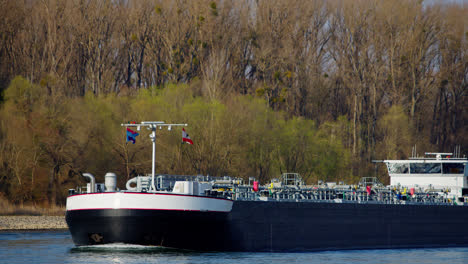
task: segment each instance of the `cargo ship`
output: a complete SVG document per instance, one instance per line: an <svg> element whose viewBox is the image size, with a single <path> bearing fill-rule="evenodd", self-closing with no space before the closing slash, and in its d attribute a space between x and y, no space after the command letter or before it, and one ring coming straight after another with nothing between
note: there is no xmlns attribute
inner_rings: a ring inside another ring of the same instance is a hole
<svg viewBox="0 0 468 264"><path fill-rule="evenodd" d="M126 185L126 190L119 190L116 185L116 174L110 173L105 174L105 183L96 183L94 176L88 173L82 174L90 180L87 186L69 190L66 208L66 220L74 243L78 246L115 243L146 245L201 251L231 251L290 252L351 249L373 249L464 246L468 245L468 160L458 153L427 153L423 158L414 154L409 160L382 160L387 165L391 185L385 186L375 178L363 178L357 185L347 185L341 182L320 182L314 185L306 185L298 173L286 173L262 186L253 177L248 180L230 177L193 176L156 174L154 165L156 133L158 128L170 128L186 124L166 124L162 122L142 122L138 124L124 124L122 126L145 127L151 131L150 136L153 143L153 165L151 174L138 176L129 180Z"/></svg>

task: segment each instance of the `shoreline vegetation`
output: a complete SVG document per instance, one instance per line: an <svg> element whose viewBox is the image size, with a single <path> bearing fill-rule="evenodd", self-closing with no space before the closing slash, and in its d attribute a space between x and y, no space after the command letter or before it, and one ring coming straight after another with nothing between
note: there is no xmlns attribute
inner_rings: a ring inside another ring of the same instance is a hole
<svg viewBox="0 0 468 264"><path fill-rule="evenodd" d="M66 211L65 207L59 206L53 206L43 207L37 206L30 204L19 204L17 205L10 202L5 198L0 195L0 217L9 216L64 216Z"/></svg>
<svg viewBox="0 0 468 264"><path fill-rule="evenodd" d="M190 124L186 129L195 144L181 144L181 130L158 131L156 170L160 174L231 176L246 179L254 176L262 185L285 172L298 172L309 185L319 181L355 184L363 177L376 177L384 184L390 183L385 167L376 165L372 160L407 159L414 145L420 157L425 152L450 152L459 145L463 156L468 148L468 99L468 7L443 1L381 0L349 1L342 0L314 1L255 0L237 1L194 0L190 1L156 0L18 1L0 0L0 93L0 203L3 198L11 203L11 209L0 208L0 214L54 214L55 209L40 210L64 206L69 189L83 187L87 182L80 174L90 172L102 183L107 172L117 173L118 188L123 188L128 179L151 171L151 147L146 130L141 130L135 144L127 143L121 123L152 120Z"/></svg>

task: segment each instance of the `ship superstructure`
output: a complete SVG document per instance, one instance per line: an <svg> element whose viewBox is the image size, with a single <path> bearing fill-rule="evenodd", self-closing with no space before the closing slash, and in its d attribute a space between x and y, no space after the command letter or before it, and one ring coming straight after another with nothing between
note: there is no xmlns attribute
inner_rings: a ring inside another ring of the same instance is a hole
<svg viewBox="0 0 468 264"><path fill-rule="evenodd" d="M459 157L459 154L447 153L425 153L425 157L413 157L407 160L384 160L387 166L390 178L390 184L394 186L401 186L423 190L440 191L450 193L453 198L457 199L461 202L468 198L468 176L467 159Z"/></svg>

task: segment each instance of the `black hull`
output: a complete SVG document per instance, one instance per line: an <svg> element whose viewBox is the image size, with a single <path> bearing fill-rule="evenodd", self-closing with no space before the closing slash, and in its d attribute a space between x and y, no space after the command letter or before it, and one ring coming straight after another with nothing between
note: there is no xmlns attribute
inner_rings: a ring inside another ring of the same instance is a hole
<svg viewBox="0 0 468 264"><path fill-rule="evenodd" d="M227 213L159 210L113 209L98 209L96 210L85 210L67 211L66 216L67 223L74 242L77 246L113 243L120 243L162 246L166 247L199 250L221 250L225 248L222 245L223 240L221 234L225 232Z"/></svg>
<svg viewBox="0 0 468 264"><path fill-rule="evenodd" d="M67 211L66 219L76 245L87 245L103 243L124 243L148 245L158 245L174 248L208 251L305 251L339 249L359 249L463 246L468 244L468 207L456 206L434 206L327 203L235 201L231 213L211 212L140 210L119 209L85 210Z"/></svg>

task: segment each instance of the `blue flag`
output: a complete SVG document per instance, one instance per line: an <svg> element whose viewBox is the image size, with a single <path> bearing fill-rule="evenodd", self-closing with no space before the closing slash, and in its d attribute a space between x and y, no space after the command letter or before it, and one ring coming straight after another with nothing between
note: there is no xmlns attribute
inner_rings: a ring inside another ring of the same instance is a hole
<svg viewBox="0 0 468 264"><path fill-rule="evenodd" d="M133 144L135 144L136 139L134 138L140 134L128 128L127 129L127 133L126 131L127 135L126 142L131 141L132 141Z"/></svg>

